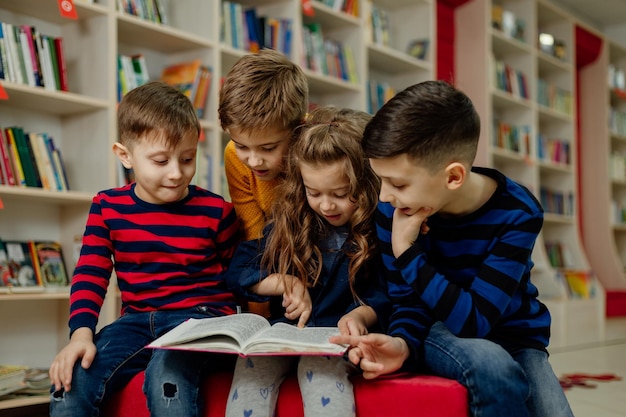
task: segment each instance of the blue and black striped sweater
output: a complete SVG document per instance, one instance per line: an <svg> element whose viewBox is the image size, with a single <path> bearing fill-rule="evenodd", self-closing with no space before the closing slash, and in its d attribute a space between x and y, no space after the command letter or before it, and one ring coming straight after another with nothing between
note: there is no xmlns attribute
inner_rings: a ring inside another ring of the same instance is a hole
<svg viewBox="0 0 626 417"><path fill-rule="evenodd" d="M377 214L377 227L384 263L388 271L388 290L394 306L388 334L406 339L414 355L418 353L433 321L443 321L456 336L471 338L485 338L501 345L509 351L519 348L533 348L544 350L549 342L551 318L546 306L537 299L538 289L529 281L532 266L531 253L543 223L543 210L540 204L528 190L495 170L475 167L471 171L493 178L498 184L495 193L480 209L466 216L452 218L433 215L428 220L429 232L419 237L415 244L396 259L393 254L391 244L391 228L394 208L388 203L380 203Z"/></svg>

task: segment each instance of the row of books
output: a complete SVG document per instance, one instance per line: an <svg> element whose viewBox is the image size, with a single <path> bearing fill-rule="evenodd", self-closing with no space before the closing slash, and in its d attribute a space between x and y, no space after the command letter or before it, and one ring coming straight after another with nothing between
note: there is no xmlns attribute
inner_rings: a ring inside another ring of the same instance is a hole
<svg viewBox="0 0 626 417"><path fill-rule="evenodd" d="M540 187L540 202L546 213L551 213L566 216L573 216L574 212L574 193L571 191L563 191L551 189L547 187Z"/></svg>
<svg viewBox="0 0 626 417"><path fill-rule="evenodd" d="M571 91L558 87L552 83L542 79L538 79L537 82L538 87L537 96L537 101L539 104L568 115L572 115L573 100Z"/></svg>
<svg viewBox="0 0 626 417"><path fill-rule="evenodd" d="M60 150L55 145L53 138L46 133L29 133L19 126L13 126L4 129L0 128L0 184L12 186L18 186L39 187L47 190L66 191L70 188Z"/></svg>
<svg viewBox="0 0 626 417"><path fill-rule="evenodd" d="M148 82L150 78L148 72L145 57L143 54L128 55L118 54L117 62L118 74L118 103L124 95L133 89Z"/></svg>
<svg viewBox="0 0 626 417"><path fill-rule="evenodd" d="M626 111L620 111L611 107L609 117L609 129L612 134L623 137L626 137Z"/></svg>
<svg viewBox="0 0 626 417"><path fill-rule="evenodd" d="M573 257L568 246L561 242L557 241L546 240L545 245L546 253L551 266L555 268L573 268L574 264Z"/></svg>
<svg viewBox="0 0 626 417"><path fill-rule="evenodd" d="M69 284L67 271L60 243L53 241L36 241L0 240L0 293L43 292L47 290L65 289Z"/></svg>
<svg viewBox="0 0 626 417"><path fill-rule="evenodd" d="M368 83L368 88L367 92L368 98L368 112L373 114L377 111L391 98L396 94L396 90L387 83L374 80L370 80Z"/></svg>
<svg viewBox="0 0 626 417"><path fill-rule="evenodd" d="M557 270L557 278L562 282L563 282L570 298L583 299L591 299L595 297L597 293L597 280L595 276L591 271L577 270Z"/></svg>
<svg viewBox="0 0 626 417"><path fill-rule="evenodd" d="M161 0L117 0L117 11L124 12L136 16L142 19L157 23L165 24L165 25L169 24L169 18L167 14L167 10L163 5Z"/></svg>
<svg viewBox="0 0 626 417"><path fill-rule="evenodd" d="M302 35L304 51L303 60L303 66L306 68L316 72L338 78L355 84L359 82L359 78L356 68L356 64L352 50L349 46L337 41L325 38L322 32L322 27L318 22L303 24L303 31Z"/></svg>
<svg viewBox="0 0 626 417"><path fill-rule="evenodd" d="M268 48L281 52L287 56L291 56L292 36L292 20L287 18L277 18L260 15L255 7L246 7L239 3L224 0L221 5L222 9L220 33L220 41L224 44L238 49L255 52L263 48Z"/></svg>
<svg viewBox="0 0 626 417"><path fill-rule="evenodd" d="M526 76L522 71L514 69L503 61L499 60L495 60L495 85L497 89L508 92L517 97L528 99L529 95Z"/></svg>
<svg viewBox="0 0 626 417"><path fill-rule="evenodd" d="M372 3L370 6L370 18L368 22L370 24L371 34L371 41L376 44L384 46L390 46L390 26L389 15L386 9L380 7Z"/></svg>
<svg viewBox="0 0 626 417"><path fill-rule="evenodd" d="M494 120L494 130L492 137L494 141L493 146L503 149L518 153L522 156L530 156L531 152L530 145L530 126L526 125L513 125L502 121Z"/></svg>
<svg viewBox="0 0 626 417"><path fill-rule="evenodd" d="M212 80L212 68L206 65L202 64L201 60L198 59L187 62L181 62L164 67L161 73L160 80L175 87L184 93L191 101L198 117L202 118L204 114ZM119 54L118 57L118 102L128 92L133 89L148 82L150 78L144 54L128 55Z"/></svg>
<svg viewBox="0 0 626 417"><path fill-rule="evenodd" d="M568 140L555 138L546 138L544 134L538 133L538 141L537 158L543 161L547 161L559 164L570 165L571 163L571 144Z"/></svg>
<svg viewBox="0 0 626 417"><path fill-rule="evenodd" d="M196 60L174 64L167 66L162 70L160 80L175 87L181 91L189 98L193 105L199 118L203 117L209 93L213 75L212 68L203 64L198 58Z"/></svg>
<svg viewBox="0 0 626 417"><path fill-rule="evenodd" d="M14 25L10 23L0 22L0 78L15 83L28 85L34 87L43 87L48 90L57 90L68 91L68 86L67 74L63 49L63 38L50 36L42 34L34 27L29 25Z"/></svg>

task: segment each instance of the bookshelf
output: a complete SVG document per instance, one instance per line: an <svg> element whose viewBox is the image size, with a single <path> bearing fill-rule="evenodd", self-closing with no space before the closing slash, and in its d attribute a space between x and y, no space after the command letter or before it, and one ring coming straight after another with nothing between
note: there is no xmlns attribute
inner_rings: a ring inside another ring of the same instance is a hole
<svg viewBox="0 0 626 417"><path fill-rule="evenodd" d="M602 339L604 332L604 293L600 284L595 281L595 291L589 298L577 296L566 283L567 279L593 277L594 273L586 256L579 230L578 137L576 98L577 91L576 76L575 19L546 0L472 0L455 9L456 49L456 84L473 99L483 123L476 164L494 167L529 188L541 202L545 211L543 230L534 248L532 280L539 290L541 299L550 309L553 319L550 348L593 342ZM541 47L538 41L541 33L552 35L553 48Z"/></svg>
<svg viewBox="0 0 626 417"><path fill-rule="evenodd" d="M436 57L435 32L436 12L431 1L423 0L419 1L394 0L390 1L380 0L362 1L364 9L364 24L366 32L367 61L365 78L367 87L366 96L368 101L367 110L374 113L384 103L385 91L388 96L413 84L434 78L434 57ZM415 59L415 56L409 54L411 43L418 43L423 46L422 59ZM382 22L375 18L376 10L381 11L386 18ZM381 99L381 88L383 91Z"/></svg>
<svg viewBox="0 0 626 417"><path fill-rule="evenodd" d="M119 166L111 148L116 139L116 111L118 95L117 58L119 54L144 56L151 79L158 79L163 68L174 63L199 59L214 71L201 125L203 132L196 183L227 196L222 163L223 149L228 139L219 127L217 109L220 80L238 58L249 51L225 42L220 35L224 2L217 0L186 0L182 2L165 1L167 24L154 22L117 9L117 0L73 1L79 18L69 19L61 16L56 0L0 0L0 21L32 25L44 32L64 39L69 91L59 92L0 80L0 85L9 98L0 102L0 126L19 125L28 131L49 133L63 152L71 191L59 192L35 188L0 185L0 238L15 240L51 239L61 242L70 275L75 261L76 238L80 242L92 197L97 191L119 185ZM434 0L374 0L388 9L393 28L388 45L375 45L370 35L370 18L365 0L359 3L360 14L354 15L316 1L311 1L312 15L304 13L301 0L241 0L241 9L254 8L258 14L291 21L290 58L304 67L310 86L310 101L317 104L342 106L368 110L368 79L375 78L388 83L398 90L416 82L434 78L436 49L434 40L435 4ZM69 290L63 292L27 294L0 294L0 314L14 318L2 322L3 346L0 362L46 368L68 339L67 321ZM304 26L318 23L325 38L350 48L353 61L351 76L343 78L305 65ZM100 318L100 327L119 316L120 302L113 278ZM406 53L407 41L424 38L429 44L426 55L420 60ZM46 396L36 400L0 402L1 409L49 401Z"/></svg>
<svg viewBox="0 0 626 417"><path fill-rule="evenodd" d="M626 160L626 87L624 78L626 77L626 46L610 40L607 44L609 63L608 79L609 78L608 106L609 113L608 118L609 122L608 133L611 154L610 175L612 195L611 217L613 226L614 241L617 248L618 258L622 266L622 273L626 264L626 169L623 164ZM614 289L626 289L626 282L624 275L615 274L616 280L612 282L607 282L607 287ZM617 167L612 163L617 162Z"/></svg>
<svg viewBox="0 0 626 417"><path fill-rule="evenodd" d="M609 291L613 290L622 291L626 289L626 219L622 213L625 208L626 198L626 107L626 96L624 92L623 79L619 82L615 77L619 71L626 72L626 47L586 27L586 30L599 38L600 45L598 57L580 72L581 118L581 163L585 173L582 179L583 201L583 236L589 258L603 285Z"/></svg>

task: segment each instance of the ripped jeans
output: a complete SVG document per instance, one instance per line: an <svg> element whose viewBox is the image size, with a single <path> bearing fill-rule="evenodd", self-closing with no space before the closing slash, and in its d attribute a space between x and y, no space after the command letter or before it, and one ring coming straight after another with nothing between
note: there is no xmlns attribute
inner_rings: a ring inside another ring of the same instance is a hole
<svg viewBox="0 0 626 417"><path fill-rule="evenodd" d="M146 371L146 375L143 389L148 401L148 407L151 417L199 417L204 415L204 399L200 394L203 377L212 372L228 368L232 373L237 355L233 355L171 350L155 350Z"/></svg>
<svg viewBox="0 0 626 417"><path fill-rule="evenodd" d="M214 316L203 307L184 310L125 314L96 334L94 339L97 349L97 353L91 366L84 370L80 365L80 360L75 364L72 379L71 390L54 392L51 386L50 417L95 417L101 415L101 406L115 392L123 388L139 371L146 370L146 379L144 390L147 394L149 406L153 407L152 416L166 415L170 417L182 416L189 417L201 415L189 410L197 410L202 404L188 403L190 398L197 399L201 378L209 373L218 369L233 369L236 355L219 355L146 349L143 347L158 337L189 318L204 318ZM174 411L180 406L186 407L184 412ZM180 355L180 364L172 362Z"/></svg>

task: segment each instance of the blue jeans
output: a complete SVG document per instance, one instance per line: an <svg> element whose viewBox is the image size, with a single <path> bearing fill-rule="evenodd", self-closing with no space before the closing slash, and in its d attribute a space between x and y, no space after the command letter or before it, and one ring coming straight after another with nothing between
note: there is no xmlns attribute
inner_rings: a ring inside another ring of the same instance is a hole
<svg viewBox="0 0 626 417"><path fill-rule="evenodd" d="M95 417L101 415L101 406L113 393L123 388L139 371L146 370L146 380L144 388L149 397L148 404L155 406L152 416L162 416L158 399L165 397L173 391L167 391L165 382L161 392L157 388L164 381L179 383L176 398L180 398L183 391L188 398L198 398L199 377L211 371L211 365L234 364L234 358L225 361L220 354L216 360L215 355L179 355L173 351L163 351L143 348L158 337L189 318L204 318L214 316L203 308L199 308L176 311L161 311L146 313L132 313L124 315L97 333L94 339L97 351L94 361L88 369L83 369L80 365L80 360L74 365L72 388L69 392L51 390L50 417ZM175 359L180 356L181 361L190 364L185 373L173 363L169 363L170 357ZM182 416L189 417L197 415L187 411L196 405L190 403L183 414L175 414L172 407L167 415L171 417ZM180 372L179 380L171 379L166 369L175 369ZM191 357L201 357L201 361L192 362ZM186 377L189 381L185 386L182 382Z"/></svg>
<svg viewBox="0 0 626 417"><path fill-rule="evenodd" d="M574 417L569 404L548 360L548 353L530 348L509 352L499 345L486 339L468 338L460 338L452 334L442 322L435 322L424 344L424 361L429 370L437 375L458 381L468 389L471 415L475 417Z"/></svg>

